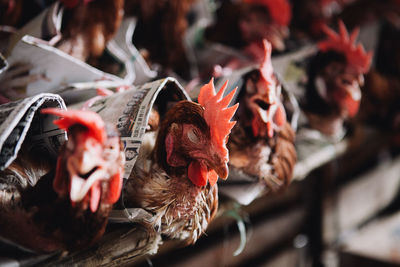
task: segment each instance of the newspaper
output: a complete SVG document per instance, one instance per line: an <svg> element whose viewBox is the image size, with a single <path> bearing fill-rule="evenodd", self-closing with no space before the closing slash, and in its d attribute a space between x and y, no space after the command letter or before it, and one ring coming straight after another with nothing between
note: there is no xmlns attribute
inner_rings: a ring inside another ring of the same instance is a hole
<svg viewBox="0 0 400 267"><path fill-rule="evenodd" d="M157 73L156 71L151 70L142 56L133 44L132 41L134 30L136 26L136 19L132 17L130 18L125 18L122 22L120 27L114 39L108 42L107 46L107 50L118 60L124 63L125 67L125 74L123 78L127 84L141 85L156 77Z"/></svg>
<svg viewBox="0 0 400 267"><path fill-rule="evenodd" d="M60 146L66 139L66 135L65 131L58 129L58 127L52 123L54 117L50 116L42 116L38 111L44 107L57 107L62 109L66 109L63 99L60 96L52 94L41 94L18 101L0 105L0 170L3 170L9 166L17 156L19 150L29 131L30 143L29 145L56 157Z"/></svg>
<svg viewBox="0 0 400 267"><path fill-rule="evenodd" d="M63 9L59 2L56 2L48 8L44 10L36 17L29 22L16 32L10 37L10 41L8 47L8 53L6 54L7 58L11 53L15 46L25 35L29 35L40 39L49 41L50 40L57 41L61 36L61 28L63 13Z"/></svg>
<svg viewBox="0 0 400 267"><path fill-rule="evenodd" d="M0 93L12 101L35 95L41 93L65 93L66 91L79 92L68 94L68 97L73 97L79 101L82 101L94 95L96 87L116 87L127 84L124 80L116 76L106 73L91 66L69 55L52 46L59 41L61 37L61 27L63 15L63 6L56 2L22 28L14 33L10 38L7 51L5 57L9 66L7 70L0 74ZM94 93L82 94L83 88ZM89 85L82 86L83 83L96 84L88 86ZM79 99L80 95L88 97ZM64 99L68 102L69 99Z"/></svg>
<svg viewBox="0 0 400 267"><path fill-rule="evenodd" d="M26 35L17 43L11 54L7 59L9 66L8 70L0 74L0 90L4 95L12 100L16 100L42 93L57 93L64 88L74 89L74 83L101 81L111 81L116 86L125 84L124 80L112 75L103 72L49 45L41 39Z"/></svg>

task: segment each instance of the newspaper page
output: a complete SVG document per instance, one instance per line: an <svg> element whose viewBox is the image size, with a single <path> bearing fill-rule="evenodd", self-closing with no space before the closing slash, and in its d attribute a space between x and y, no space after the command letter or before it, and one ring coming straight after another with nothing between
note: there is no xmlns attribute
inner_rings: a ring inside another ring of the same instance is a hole
<svg viewBox="0 0 400 267"><path fill-rule="evenodd" d="M48 107L57 107L62 109L66 109L65 103L60 96L52 94L41 94L18 101L0 105L0 170L3 170L9 166L17 156L19 150L29 131L32 142L29 146L35 146L56 157L60 146L66 139L66 135L65 131L58 129L58 127L51 122L55 118L51 116L41 116L38 112L41 108Z"/></svg>
<svg viewBox="0 0 400 267"><path fill-rule="evenodd" d="M57 93L64 88L74 88L74 83L91 82L97 81L100 82L111 82L116 86L125 84L124 80L110 74L105 73L49 45L41 39L26 35L17 43L11 54L7 59L9 66L8 70L0 74L0 91L11 100L15 100L35 95L41 93Z"/></svg>
<svg viewBox="0 0 400 267"><path fill-rule="evenodd" d="M50 40L56 37L58 40L61 36L61 28L63 13L63 9L59 2L55 2L54 4L44 10L37 16L12 35L9 42L8 47L8 52L6 56L8 57L16 44L26 35L28 35L44 40Z"/></svg>

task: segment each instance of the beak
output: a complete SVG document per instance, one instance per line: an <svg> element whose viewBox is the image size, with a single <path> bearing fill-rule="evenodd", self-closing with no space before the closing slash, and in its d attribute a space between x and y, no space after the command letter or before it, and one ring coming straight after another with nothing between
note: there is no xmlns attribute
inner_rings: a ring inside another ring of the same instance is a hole
<svg viewBox="0 0 400 267"><path fill-rule="evenodd" d="M217 166L214 166L213 168L216 173L217 173L220 178L225 180L226 179L227 179L229 171L227 163L224 163Z"/></svg>
<svg viewBox="0 0 400 267"><path fill-rule="evenodd" d="M227 179L229 172L227 161L229 161L225 159L221 159L221 157L216 154L212 157L212 160L207 160L206 163L208 168L214 170L221 179Z"/></svg>
<svg viewBox="0 0 400 267"><path fill-rule="evenodd" d="M97 182L102 180L106 180L110 178L108 173L102 168L103 162L95 158L92 153L88 151L84 151L82 156L79 160L77 157L72 157L67 160L67 168L71 178L70 197L71 201L76 202L82 201L92 187Z"/></svg>
<svg viewBox="0 0 400 267"><path fill-rule="evenodd" d="M360 86L358 82L359 81L353 81L352 85L348 86L347 85L345 89L347 93L354 101L360 101L361 99L361 91Z"/></svg>
<svg viewBox="0 0 400 267"><path fill-rule="evenodd" d="M77 175L76 174L71 177L71 182L70 197L71 201L76 202L82 201L94 184L98 181L104 180L104 178L108 176L107 172L101 169L99 169L92 173L87 180L84 179Z"/></svg>

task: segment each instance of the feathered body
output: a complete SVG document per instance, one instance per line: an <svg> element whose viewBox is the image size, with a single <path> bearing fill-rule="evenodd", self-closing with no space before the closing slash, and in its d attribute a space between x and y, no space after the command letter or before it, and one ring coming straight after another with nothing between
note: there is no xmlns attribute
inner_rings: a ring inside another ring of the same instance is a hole
<svg viewBox="0 0 400 267"><path fill-rule="evenodd" d="M152 227L170 238L184 240L188 243L194 243L205 231L209 223L214 217L218 208L218 204L217 185L201 187L193 186L190 180L183 176L170 176L156 164L149 165L150 169L144 169L137 167L143 163L139 161L132 173L132 177L125 186L126 194L131 195L135 195L135 199L131 199L127 202L127 206L140 207L154 215L154 221Z"/></svg>
<svg viewBox="0 0 400 267"><path fill-rule="evenodd" d="M222 94L216 96L223 104L222 108L217 106L221 102L217 100L213 110L215 111L213 115L220 120L222 126L218 126L209 118L210 112L201 100L202 105L188 101L181 101L169 110L162 119L158 132L148 132L143 143L135 166L124 188L125 207L141 208L154 215L150 225L154 230L170 238L175 238L183 240L188 243L194 243L205 231L209 223L216 214L218 206L218 200L216 180L219 176L225 179L228 175L227 164L227 151L224 143L227 136L226 130L230 131L233 123L229 121L237 107L226 108L233 95L221 100ZM220 111L215 110L215 106L220 109ZM211 103L214 101L207 96ZM208 84L208 90L212 86ZM217 139L222 136L222 140Z"/></svg>
<svg viewBox="0 0 400 267"><path fill-rule="evenodd" d="M17 244L38 252L49 252L61 250L73 250L85 248L100 238L104 232L112 205L118 198L121 190L123 160L117 132L115 128L109 128L106 139L100 144L91 138L88 130L89 126L78 122L68 127L69 139L61 148L57 163L53 162L46 166L34 164L35 160L26 159L27 151L21 150L17 159L5 170L0 173L0 235L5 238ZM66 115L62 111L57 115ZM75 186L77 181L80 186Z"/></svg>
<svg viewBox="0 0 400 267"><path fill-rule="evenodd" d="M294 145L295 137L295 133L287 121L282 129L271 138L258 138L254 136L250 125L241 119L240 114L237 125L232 131L228 147L230 152L230 166L241 170L245 173L256 177L265 182L268 190L278 191L286 187L290 184L293 174L293 170L297 159L296 152Z"/></svg>

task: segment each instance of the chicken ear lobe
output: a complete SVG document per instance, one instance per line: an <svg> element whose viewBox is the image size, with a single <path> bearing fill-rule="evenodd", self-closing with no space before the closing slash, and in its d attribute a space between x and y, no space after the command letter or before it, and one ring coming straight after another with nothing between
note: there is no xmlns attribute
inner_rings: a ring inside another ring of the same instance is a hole
<svg viewBox="0 0 400 267"><path fill-rule="evenodd" d="M174 146L175 144L173 135L170 133L168 133L165 139L166 159L167 163L172 167L181 167L186 165L187 164L184 159L182 159L179 155L178 156L174 150Z"/></svg>
<svg viewBox="0 0 400 267"><path fill-rule="evenodd" d="M108 203L113 204L118 201L119 198L121 193L122 185L122 176L120 172L118 172L110 179L109 186L108 196L107 199Z"/></svg>

